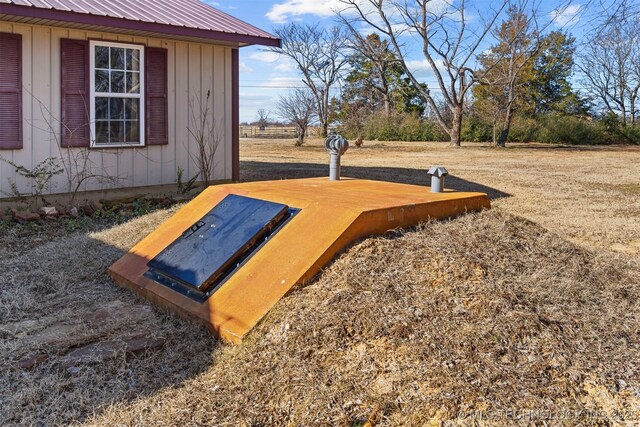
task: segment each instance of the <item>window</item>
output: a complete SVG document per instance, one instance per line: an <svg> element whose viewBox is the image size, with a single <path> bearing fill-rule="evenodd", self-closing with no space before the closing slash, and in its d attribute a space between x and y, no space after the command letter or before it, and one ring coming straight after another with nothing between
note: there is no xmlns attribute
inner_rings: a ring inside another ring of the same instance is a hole
<svg viewBox="0 0 640 427"><path fill-rule="evenodd" d="M97 41L90 41L90 117L92 140L92 147L144 146L144 46Z"/></svg>

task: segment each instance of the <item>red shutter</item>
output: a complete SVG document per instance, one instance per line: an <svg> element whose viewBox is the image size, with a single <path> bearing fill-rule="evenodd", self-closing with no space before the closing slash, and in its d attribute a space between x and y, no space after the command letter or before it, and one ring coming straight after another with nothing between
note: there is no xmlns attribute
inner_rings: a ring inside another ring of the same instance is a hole
<svg viewBox="0 0 640 427"><path fill-rule="evenodd" d="M90 93L89 84L90 80L89 61L89 42L82 40L61 39L61 114L62 132L61 143L63 147L90 147L90 128L89 111Z"/></svg>
<svg viewBox="0 0 640 427"><path fill-rule="evenodd" d="M145 129L147 145L161 145L168 144L168 59L167 49L159 48L147 47L145 51L145 114L146 124Z"/></svg>
<svg viewBox="0 0 640 427"><path fill-rule="evenodd" d="M0 149L19 149L23 148L22 103L22 35L16 34L0 33Z"/></svg>

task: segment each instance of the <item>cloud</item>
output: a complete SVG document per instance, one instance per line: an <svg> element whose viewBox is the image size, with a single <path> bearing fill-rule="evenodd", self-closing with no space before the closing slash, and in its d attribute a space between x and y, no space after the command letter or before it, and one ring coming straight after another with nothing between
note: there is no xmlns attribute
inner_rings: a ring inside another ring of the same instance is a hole
<svg viewBox="0 0 640 427"><path fill-rule="evenodd" d="M273 77L258 84L261 88L270 89L276 89L279 91L291 89L297 87L303 87L304 85L300 76L280 76L276 77Z"/></svg>
<svg viewBox="0 0 640 427"><path fill-rule="evenodd" d="M246 109L250 109L265 108L273 104L274 99L278 98L271 94L263 95L259 95L254 93L248 92L241 92L240 95L240 104L241 108Z"/></svg>
<svg viewBox="0 0 640 427"><path fill-rule="evenodd" d="M299 21L302 15L314 15L321 18L333 17L339 12L347 16L357 16L358 14L354 6L344 2L343 0L285 0L281 3L274 4L266 15L269 20L278 24L284 24L293 21ZM383 23L375 12L375 6L368 0L355 0L359 7L369 18L374 20L378 24ZM394 17L396 8L391 3L385 4L383 6L390 19ZM445 2L448 0L431 0L438 2Z"/></svg>
<svg viewBox="0 0 640 427"><path fill-rule="evenodd" d="M570 5L551 11L549 15L551 20L553 20L555 25L561 27L565 26L570 23L574 23L578 19L578 15L582 10L582 5L578 4L570 4Z"/></svg>
<svg viewBox="0 0 640 427"><path fill-rule="evenodd" d="M284 0L283 2L274 4L266 15L269 20L277 24L284 24L294 21L302 21L301 15L312 15L322 18L334 17L338 13L350 17L359 17L359 13L351 2L347 3L343 0ZM382 6L387 18L391 23L392 29L400 36L411 33L411 29L406 23L405 18L397 5L393 2L385 2ZM360 10L370 20L375 24L384 27L384 21L379 15L375 5L369 0L353 0ZM449 18L454 19L457 12L451 6L451 0L430 0L430 12L435 13L443 13L448 9L452 9ZM374 29L367 24L359 23L358 31L364 34L370 34ZM417 6L412 7L417 10ZM414 11L410 12L413 16Z"/></svg>
<svg viewBox="0 0 640 427"><path fill-rule="evenodd" d="M419 60L408 60L405 62L407 66L411 71L416 72L428 70L430 70L430 66L426 59L423 59Z"/></svg>
<svg viewBox="0 0 640 427"><path fill-rule="evenodd" d="M239 109L240 121L245 122L250 122L256 120L257 110L262 108L269 109L273 107L278 102L278 97L272 94L262 95L255 94L254 92L241 92L239 96L240 98L240 104Z"/></svg>
<svg viewBox="0 0 640 427"><path fill-rule="evenodd" d="M426 59L406 60L407 66L412 72L414 76L419 82L427 84L432 91L440 92L440 88L436 76ZM446 84L448 84L448 78L446 75L444 63L441 59L434 59L436 66L440 71Z"/></svg>
<svg viewBox="0 0 640 427"><path fill-rule="evenodd" d="M330 17L335 15L336 11L344 9L344 4L339 0L326 0L322 1L316 0L287 0L281 3L274 4L266 15L269 20L275 23L282 24L289 22L292 17L298 17L301 15L309 14L324 18Z"/></svg>
<svg viewBox="0 0 640 427"><path fill-rule="evenodd" d="M250 67L244 62L240 62L239 67L240 71L245 73L249 73L253 71L254 70Z"/></svg>
<svg viewBox="0 0 640 427"><path fill-rule="evenodd" d="M278 53L269 51L258 51L253 53L249 57L249 59L261 62L272 63L280 59L282 55Z"/></svg>
<svg viewBox="0 0 640 427"><path fill-rule="evenodd" d="M287 56L275 52L265 51L258 51L249 55L248 59L251 60L265 63L274 64L272 69L276 71L282 72L289 73L296 71L297 69L295 62Z"/></svg>
<svg viewBox="0 0 640 427"><path fill-rule="evenodd" d="M284 59L278 63L273 69L280 72L289 73L293 72L297 70L297 67L294 61L282 58Z"/></svg>
<svg viewBox="0 0 640 427"><path fill-rule="evenodd" d="M433 77L433 72L430 65L426 59L420 59L418 60L407 60L406 62L407 68L412 71L413 75L418 79L423 79L427 77ZM440 65L437 60L437 65Z"/></svg>
<svg viewBox="0 0 640 427"><path fill-rule="evenodd" d="M255 121L258 109L265 109L269 111L273 111L281 96L285 95L294 87L299 87L304 86L299 77L273 77L255 84L247 83L251 86L244 86L241 81L240 104L240 120L248 122Z"/></svg>

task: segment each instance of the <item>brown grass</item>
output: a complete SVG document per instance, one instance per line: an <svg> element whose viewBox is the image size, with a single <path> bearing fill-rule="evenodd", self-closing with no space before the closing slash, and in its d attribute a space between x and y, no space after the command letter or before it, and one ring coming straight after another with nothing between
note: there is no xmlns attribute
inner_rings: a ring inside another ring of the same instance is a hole
<svg viewBox="0 0 640 427"><path fill-rule="evenodd" d="M18 253L0 247L0 370L0 424L199 425L363 425L368 419L377 425L472 424L512 424L515 416L528 423L535 417L566 416L565 420L545 420L551 424L620 424L640 415L640 280L637 251L639 203L633 186L639 179L634 160L639 152L624 148L576 150L544 147L495 150L479 147L456 150L433 144L384 143L374 147L366 143L365 148L350 150L344 160L345 172L420 183L429 164L442 163L455 175L450 184L475 188L484 185L500 197L493 210L366 239L345 252L314 281L285 297L240 347L221 346L198 327L157 310L141 311L134 321L119 317L97 325L84 322L85 316L103 307L141 307L147 304L113 285L106 276L106 267L172 212L157 212L105 230L80 232L33 244ZM326 156L317 142L301 149L288 148L289 142L244 143L244 179L303 175L324 170ZM134 358L121 357L101 363L85 363L71 373L55 364L68 349L99 340L123 338L143 333L166 338L164 349ZM51 357L29 373L10 367L15 361L42 351ZM616 185L609 190L594 173L598 164L616 165L627 173L611 171Z"/></svg>
<svg viewBox="0 0 640 427"><path fill-rule="evenodd" d="M483 144L469 144L460 148L453 148L441 143L417 142L380 142L366 141L362 148L351 147L342 159L343 175L421 184L427 184L426 170L433 165L445 165L453 176L451 183L454 189L487 191L495 198L494 205L507 212L524 217L558 233L572 241L594 247L640 255L640 221L634 220L640 218L640 148L631 146L585 147L532 144L511 144L507 149L496 149ZM328 174L328 157L319 140L311 140L301 148L294 148L290 140L270 141L245 140L242 146L243 180L302 177Z"/></svg>

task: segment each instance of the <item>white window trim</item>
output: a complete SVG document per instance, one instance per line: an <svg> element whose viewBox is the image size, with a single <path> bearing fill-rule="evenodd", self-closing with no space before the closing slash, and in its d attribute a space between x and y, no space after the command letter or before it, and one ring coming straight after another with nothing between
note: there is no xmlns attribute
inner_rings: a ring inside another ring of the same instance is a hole
<svg viewBox="0 0 640 427"><path fill-rule="evenodd" d="M145 147L145 62L144 58L145 50L143 45L92 40L90 43L90 103L90 114L91 148L110 148L133 147ZM139 73L140 89L139 94L124 93L120 94L114 93L97 93L98 96L129 98L140 98L140 103L139 112L140 116L139 131L140 143L106 144L104 143L96 144L95 137L95 100L96 96L95 87L95 46L104 46L131 49L137 49L140 51L139 62Z"/></svg>

